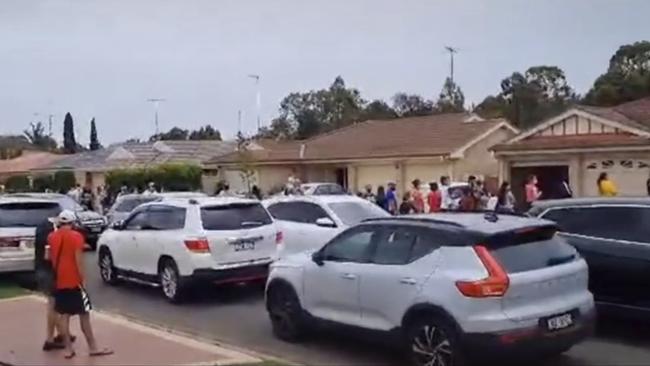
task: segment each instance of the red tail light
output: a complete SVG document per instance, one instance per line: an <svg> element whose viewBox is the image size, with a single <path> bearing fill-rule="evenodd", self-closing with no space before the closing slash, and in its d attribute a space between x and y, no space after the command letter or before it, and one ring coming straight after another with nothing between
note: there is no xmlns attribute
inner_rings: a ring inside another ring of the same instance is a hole
<svg viewBox="0 0 650 366"><path fill-rule="evenodd" d="M488 272L488 277L484 279L476 281L457 281L456 286L463 295L474 298L497 297L503 296L506 292L509 286L509 279L506 272L485 246L479 245L474 247L474 250Z"/></svg>
<svg viewBox="0 0 650 366"><path fill-rule="evenodd" d="M276 241L275 239L276 245L283 243L283 232L279 231L276 234Z"/></svg>
<svg viewBox="0 0 650 366"><path fill-rule="evenodd" d="M185 240L185 245L189 251L193 252L194 253L209 253L210 251L208 240L205 238L199 238L197 239L191 239Z"/></svg>

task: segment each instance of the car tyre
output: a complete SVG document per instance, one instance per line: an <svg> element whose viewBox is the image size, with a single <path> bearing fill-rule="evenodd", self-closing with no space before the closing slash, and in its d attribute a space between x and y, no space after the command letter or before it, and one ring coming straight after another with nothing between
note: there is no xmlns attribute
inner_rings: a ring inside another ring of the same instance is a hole
<svg viewBox="0 0 650 366"><path fill-rule="evenodd" d="M435 316L421 316L412 321L407 325L406 334L406 341L408 356L412 365L417 366L463 366L467 364L466 360L462 355L458 340L458 336L453 326L443 319Z"/></svg>
<svg viewBox="0 0 650 366"><path fill-rule="evenodd" d="M100 275L104 283L111 285L117 285L119 281L117 270L114 264L112 256L109 250L103 247L99 255L99 259Z"/></svg>
<svg viewBox="0 0 650 366"><path fill-rule="evenodd" d="M290 342L298 342L303 340L306 334L306 330L304 312L301 306L297 295L291 286L284 284L277 284L270 286L267 295L267 306L269 315L272 325L273 332L277 338Z"/></svg>
<svg viewBox="0 0 650 366"><path fill-rule="evenodd" d="M159 281L162 292L166 299L172 303L180 303L184 300L185 290L176 263L171 259L164 259L161 264L159 270Z"/></svg>

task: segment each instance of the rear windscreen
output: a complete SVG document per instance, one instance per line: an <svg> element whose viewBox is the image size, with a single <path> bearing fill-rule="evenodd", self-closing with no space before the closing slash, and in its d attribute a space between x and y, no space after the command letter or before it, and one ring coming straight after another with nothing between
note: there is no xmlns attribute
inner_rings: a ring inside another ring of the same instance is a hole
<svg viewBox="0 0 650 366"><path fill-rule="evenodd" d="M0 204L0 227L36 227L46 220L51 217L56 217L60 211L60 207L58 203L42 202L23 202L17 203Z"/></svg>
<svg viewBox="0 0 650 366"><path fill-rule="evenodd" d="M578 258L576 250L568 244L560 236L555 235L556 229L550 227L525 230L498 234L488 239L488 247L493 255L504 268L507 272L512 273L522 272L535 270L571 262Z"/></svg>
<svg viewBox="0 0 650 366"><path fill-rule="evenodd" d="M142 204L160 200L160 198L156 196L143 196L145 197L140 197L132 199L126 199L120 203L118 205L115 209L115 211L120 212L130 212L134 210L138 206Z"/></svg>
<svg viewBox="0 0 650 366"><path fill-rule="evenodd" d="M268 213L260 203L243 203L241 204L236 204L205 207L201 208L201 216L204 230L236 230L257 227L271 224L272 220Z"/></svg>

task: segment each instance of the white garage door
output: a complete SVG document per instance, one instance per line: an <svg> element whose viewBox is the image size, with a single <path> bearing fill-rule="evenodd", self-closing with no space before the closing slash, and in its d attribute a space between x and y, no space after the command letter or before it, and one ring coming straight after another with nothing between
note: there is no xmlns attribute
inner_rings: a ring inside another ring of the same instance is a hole
<svg viewBox="0 0 650 366"><path fill-rule="evenodd" d="M600 160L587 163L584 170L583 191L586 196L598 196L597 180L601 172L606 172L611 180L615 183L621 196L647 196L646 182L649 177L650 170L646 162L641 160Z"/></svg>

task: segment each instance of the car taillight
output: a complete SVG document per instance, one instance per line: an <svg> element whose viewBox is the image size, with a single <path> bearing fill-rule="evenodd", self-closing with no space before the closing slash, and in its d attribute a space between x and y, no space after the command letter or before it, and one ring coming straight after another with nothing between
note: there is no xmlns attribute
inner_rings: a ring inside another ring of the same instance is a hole
<svg viewBox="0 0 650 366"><path fill-rule="evenodd" d="M210 250L208 240L204 238L200 238L198 239L191 239L185 240L185 245L189 251L190 251L194 253L209 253Z"/></svg>
<svg viewBox="0 0 650 366"><path fill-rule="evenodd" d="M279 230L276 234L276 241L275 239L276 245L283 243L283 233L280 231Z"/></svg>
<svg viewBox="0 0 650 366"><path fill-rule="evenodd" d="M472 247L484 266L488 273L488 277L477 281L457 281L456 286L463 295L474 298L496 297L500 297L504 295L508 289L509 285L509 279L506 272L485 246L480 245Z"/></svg>

